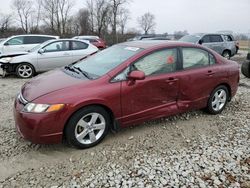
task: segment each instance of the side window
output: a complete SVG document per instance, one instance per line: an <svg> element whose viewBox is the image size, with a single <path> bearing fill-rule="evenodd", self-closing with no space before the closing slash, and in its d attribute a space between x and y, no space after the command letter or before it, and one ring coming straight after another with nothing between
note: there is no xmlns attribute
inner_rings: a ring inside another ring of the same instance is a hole
<svg viewBox="0 0 250 188"><path fill-rule="evenodd" d="M74 41L73 43L72 41L72 50L82 50L88 48L88 44L87 44L83 42Z"/></svg>
<svg viewBox="0 0 250 188"><path fill-rule="evenodd" d="M39 44L39 38L36 36L28 36L24 37L24 44Z"/></svg>
<svg viewBox="0 0 250 188"><path fill-rule="evenodd" d="M164 50L158 51L146 56L138 61L132 66L132 70L139 70L144 72L146 76L155 75L173 72L176 70L177 58L177 49L166 49Z"/></svg>
<svg viewBox="0 0 250 188"><path fill-rule="evenodd" d="M232 37L229 35L224 35L225 42L226 41L231 41L229 42L233 41Z"/></svg>
<svg viewBox="0 0 250 188"><path fill-rule="evenodd" d="M208 52L205 51L197 48L183 48L183 69L197 68L200 67L208 66L209 64L209 56Z"/></svg>
<svg viewBox="0 0 250 188"><path fill-rule="evenodd" d="M54 42L50 44L43 48L45 52L55 52L64 51L68 51L69 49L69 41L62 41L58 42Z"/></svg>
<svg viewBox="0 0 250 188"><path fill-rule="evenodd" d="M221 36L219 35L211 35L210 38L211 42L223 42L223 40Z"/></svg>
<svg viewBox="0 0 250 188"><path fill-rule="evenodd" d="M210 39L209 35L206 35L202 38L204 44L205 43L210 43L211 42Z"/></svg>
<svg viewBox="0 0 250 188"><path fill-rule="evenodd" d="M52 37L39 37L39 43L40 43L47 42L45 41L56 39Z"/></svg>
<svg viewBox="0 0 250 188"><path fill-rule="evenodd" d="M23 45L24 43L24 37L16 37L14 38L13 38L6 42L7 45Z"/></svg>

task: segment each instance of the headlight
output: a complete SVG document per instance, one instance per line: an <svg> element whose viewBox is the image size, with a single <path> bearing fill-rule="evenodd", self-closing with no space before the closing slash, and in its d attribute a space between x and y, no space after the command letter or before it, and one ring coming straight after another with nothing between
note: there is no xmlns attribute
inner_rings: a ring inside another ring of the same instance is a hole
<svg viewBox="0 0 250 188"><path fill-rule="evenodd" d="M24 112L37 113L52 112L58 111L64 107L66 105L62 104L55 104L51 105L45 104L41 104L30 103L26 104L23 110Z"/></svg>
<svg viewBox="0 0 250 188"><path fill-rule="evenodd" d="M9 63L12 59L12 57L4 57L6 58L1 58L0 61L5 63Z"/></svg>

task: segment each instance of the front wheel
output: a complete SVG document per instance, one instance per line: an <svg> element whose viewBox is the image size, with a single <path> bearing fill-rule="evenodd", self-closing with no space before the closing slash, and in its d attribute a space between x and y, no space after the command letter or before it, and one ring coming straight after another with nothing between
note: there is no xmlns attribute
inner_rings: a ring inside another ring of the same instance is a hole
<svg viewBox="0 0 250 188"><path fill-rule="evenodd" d="M75 113L71 118L66 126L65 131L65 136L68 143L78 148L83 149L95 146L96 145L107 135L109 128L111 124L111 119L107 111L102 108L98 106L90 106L82 109Z"/></svg>
<svg viewBox="0 0 250 188"><path fill-rule="evenodd" d="M23 78L31 78L33 75L34 77L35 71L32 65L31 65L27 63L23 63L19 65L18 65L16 69L16 73L18 77Z"/></svg>
<svg viewBox="0 0 250 188"><path fill-rule="evenodd" d="M222 86L219 86L214 90L210 96L207 107L207 111L212 114L218 114L222 112L225 107L227 103L229 98L229 94L228 90L226 86L220 85Z"/></svg>
<svg viewBox="0 0 250 188"><path fill-rule="evenodd" d="M222 53L222 56L227 59L230 59L231 58L231 54L230 51L226 50Z"/></svg>

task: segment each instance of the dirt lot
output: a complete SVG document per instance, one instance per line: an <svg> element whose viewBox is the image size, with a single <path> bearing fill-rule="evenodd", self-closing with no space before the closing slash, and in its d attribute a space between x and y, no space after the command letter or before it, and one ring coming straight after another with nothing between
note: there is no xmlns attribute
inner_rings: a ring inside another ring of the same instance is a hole
<svg viewBox="0 0 250 188"><path fill-rule="evenodd" d="M160 120L148 122L140 126L125 129L116 134L110 134L102 143L95 147L87 150L77 150L61 144L57 145L34 145L22 139L15 131L12 110L13 101L20 88L27 80L22 80L15 77L0 78L0 150L0 187L92 187L220 187L239 187L250 188L250 182L250 80L242 76L237 96L230 102L223 113L215 116L209 115L201 111L196 111ZM235 57L238 62L243 62L245 54Z"/></svg>

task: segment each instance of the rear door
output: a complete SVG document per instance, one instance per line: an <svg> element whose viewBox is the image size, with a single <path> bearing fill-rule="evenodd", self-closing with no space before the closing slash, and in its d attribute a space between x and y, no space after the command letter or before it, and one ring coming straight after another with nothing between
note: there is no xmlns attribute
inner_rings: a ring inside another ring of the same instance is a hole
<svg viewBox="0 0 250 188"><path fill-rule="evenodd" d="M137 70L143 71L147 77L143 80L139 80L134 83L128 80L122 81L121 97L122 113L124 118L122 120L123 124L129 124L134 123L148 119L154 119L160 117L166 116L176 112L176 105L178 93L179 84L179 80L176 74L176 72L178 65L178 50L175 48L171 49L165 49L154 52L142 58L134 63L130 65L130 71Z"/></svg>
<svg viewBox="0 0 250 188"><path fill-rule="evenodd" d="M40 72L41 71L45 71L60 67L62 67L69 64L73 62L72 59L72 52L70 49L70 42L68 41L57 41L49 44L42 49L44 49L44 53L38 54L38 58L37 60Z"/></svg>
<svg viewBox="0 0 250 188"><path fill-rule="evenodd" d="M215 51L220 54L222 54L225 48L225 43L221 35L205 35L202 40L203 40L203 45L209 48L214 50Z"/></svg>
<svg viewBox="0 0 250 188"><path fill-rule="evenodd" d="M219 67L216 63L214 56L207 51L197 48L183 47L182 50L183 64L183 68L182 73L179 78L180 84L180 90L178 104L179 108L184 110L191 109L197 109L201 108L206 107L208 98L213 90L217 85L219 83L220 79L224 75L220 75Z"/></svg>

